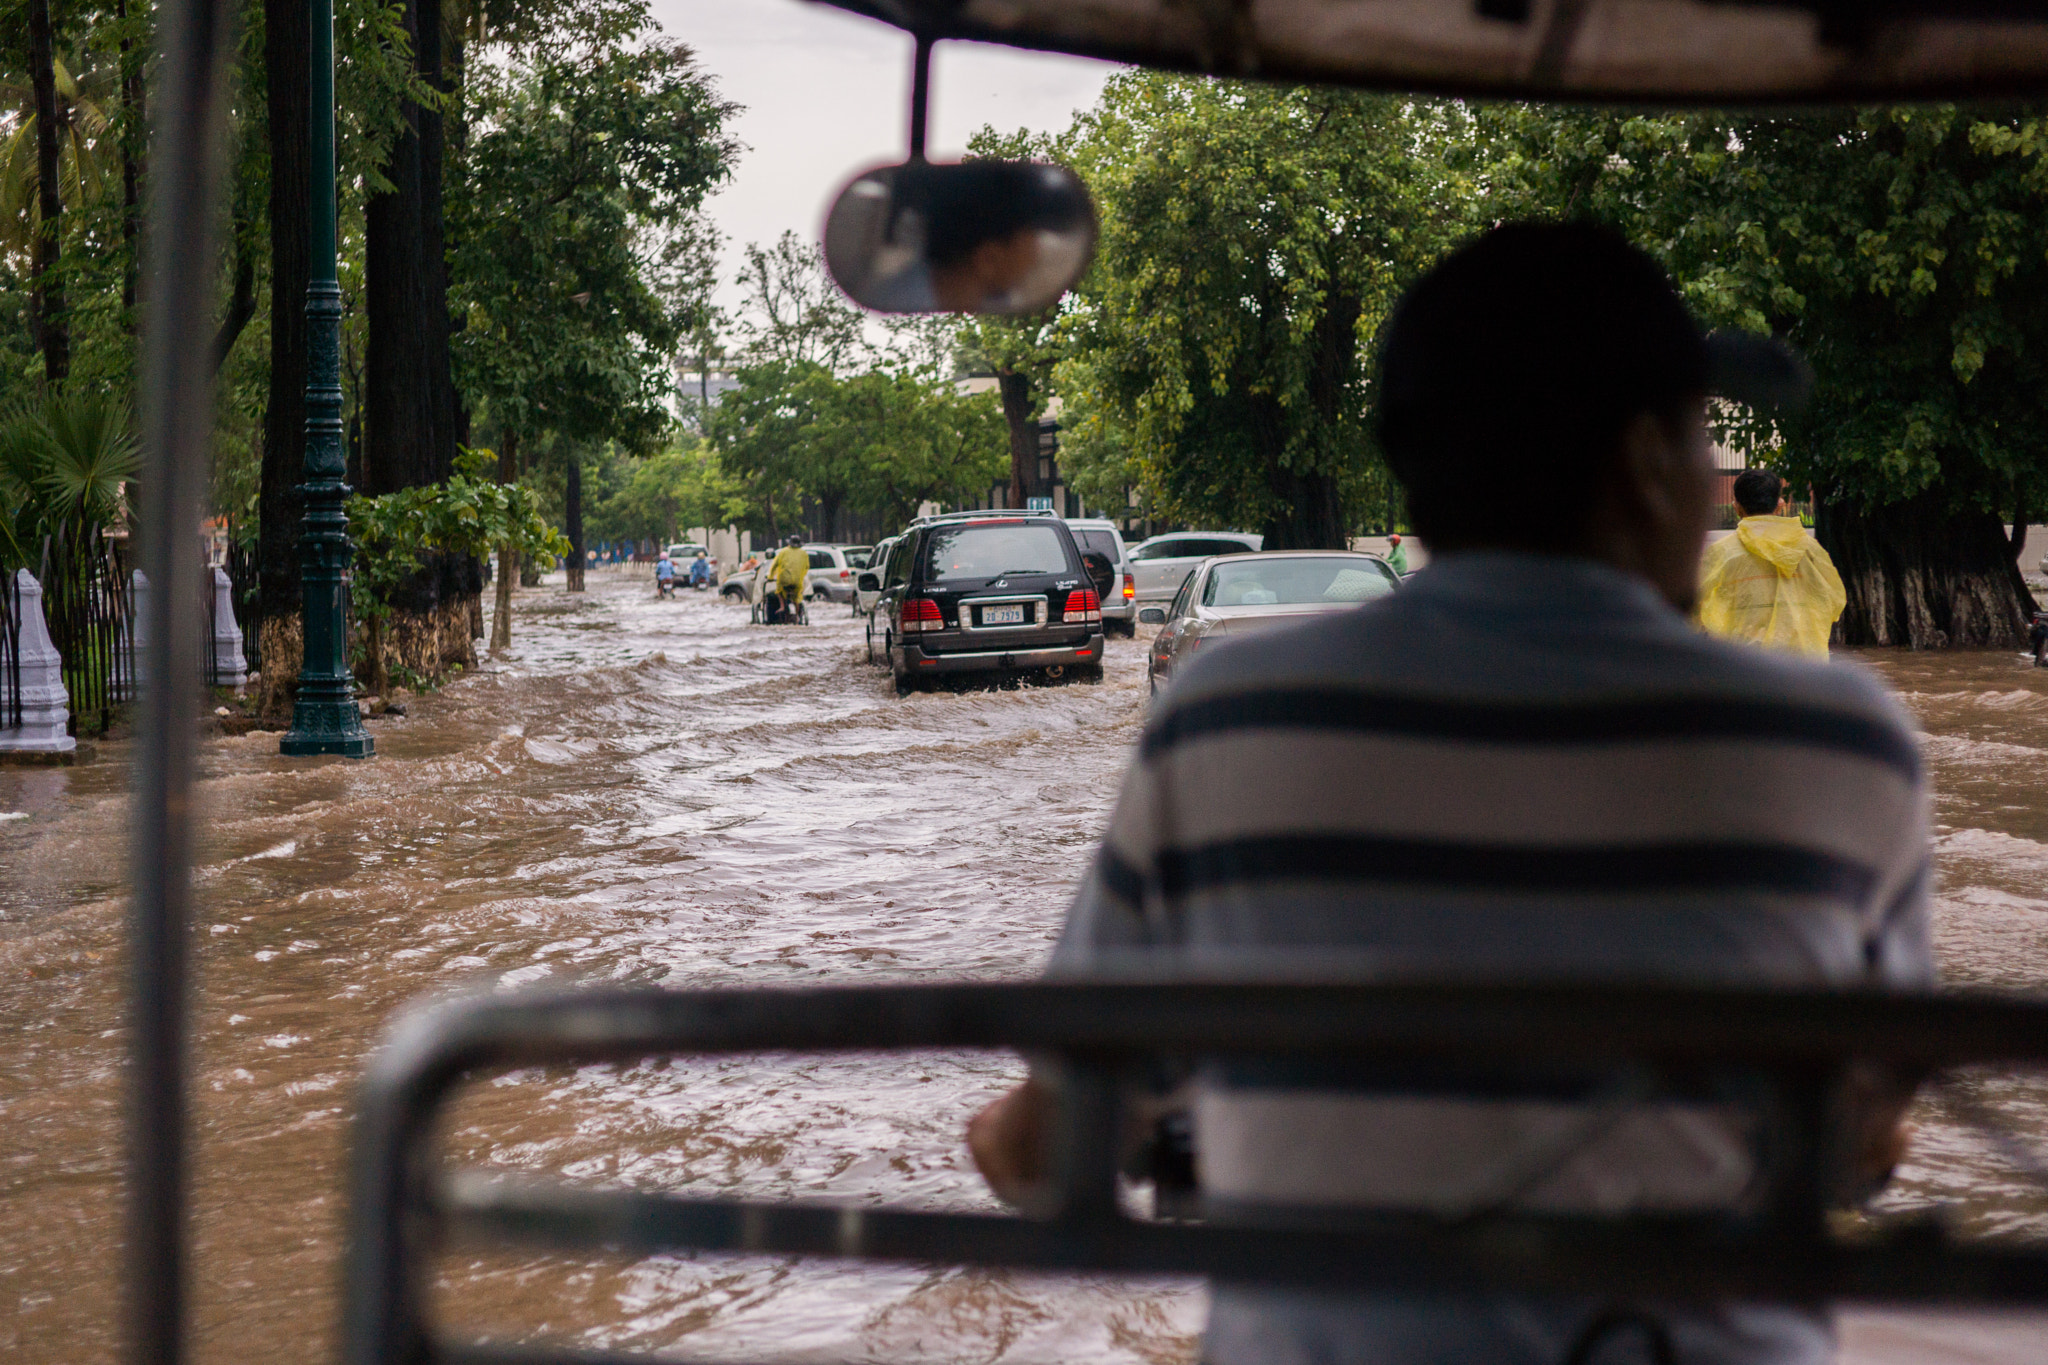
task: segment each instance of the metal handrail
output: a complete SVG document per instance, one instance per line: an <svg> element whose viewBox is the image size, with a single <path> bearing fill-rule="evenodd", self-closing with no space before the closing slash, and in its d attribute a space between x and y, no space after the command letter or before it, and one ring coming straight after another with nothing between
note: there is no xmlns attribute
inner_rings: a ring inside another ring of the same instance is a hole
<svg viewBox="0 0 2048 1365"><path fill-rule="evenodd" d="M594 1360L593 1356L444 1344L432 1336L420 1303L423 1262L440 1237L459 1232L585 1248L704 1250L1212 1277L1319 1288L1576 1290L1670 1298L2048 1303L2048 1247L1953 1239L1923 1220L1887 1234L1842 1235L1825 1215L1838 1157L1840 1099L1850 1068L1877 1062L1909 1075L1977 1064L2048 1064L2048 1004L1999 997L1609 986L1336 985L1126 982L671 992L645 989L475 995L407 1013L367 1073L357 1122L345 1332L348 1365L437 1360ZM1476 1216L1276 1211L1254 1223L1163 1224L1122 1214L1116 1190L1123 1085L1165 1056L1185 1059L1289 1054L1437 1063L1631 1068L1683 1087L1707 1072L1747 1077L1768 1118L1761 1205L1741 1213L1605 1217L1497 1212ZM466 1076L487 1069L626 1061L662 1053L873 1051L1007 1047L1059 1059L1065 1080L1053 1144L1058 1194L1039 1217L905 1211L599 1189L474 1171L442 1172L428 1150L435 1113Z"/></svg>

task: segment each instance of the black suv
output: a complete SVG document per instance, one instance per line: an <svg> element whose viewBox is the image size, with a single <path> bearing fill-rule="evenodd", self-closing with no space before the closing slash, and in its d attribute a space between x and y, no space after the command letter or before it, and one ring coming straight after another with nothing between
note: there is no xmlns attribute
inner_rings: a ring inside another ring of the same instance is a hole
<svg viewBox="0 0 2048 1365"><path fill-rule="evenodd" d="M1069 671L1086 681L1101 680L1104 639L1100 598L1072 534L1062 519L1049 513L991 510L919 519L897 541L886 561L861 574L862 588L881 593L872 620L882 635L899 694L938 674L1043 670L1054 677Z"/></svg>

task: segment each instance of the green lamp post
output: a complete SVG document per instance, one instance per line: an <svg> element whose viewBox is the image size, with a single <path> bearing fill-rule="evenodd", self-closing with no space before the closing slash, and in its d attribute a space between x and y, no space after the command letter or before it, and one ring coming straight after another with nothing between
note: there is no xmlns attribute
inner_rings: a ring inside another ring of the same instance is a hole
<svg viewBox="0 0 2048 1365"><path fill-rule="evenodd" d="M310 8L310 275L307 303L308 358L303 531L301 538L303 653L292 726L279 745L283 755L374 756L374 741L362 725L348 664L343 579L352 556L344 505L351 490L346 486L338 341L342 308L338 284L332 0L312 0Z"/></svg>

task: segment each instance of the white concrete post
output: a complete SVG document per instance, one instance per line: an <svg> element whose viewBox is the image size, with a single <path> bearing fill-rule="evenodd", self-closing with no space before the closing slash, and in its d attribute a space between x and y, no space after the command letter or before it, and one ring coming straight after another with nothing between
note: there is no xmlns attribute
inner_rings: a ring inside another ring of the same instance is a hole
<svg viewBox="0 0 2048 1365"><path fill-rule="evenodd" d="M211 570L214 606L212 643L213 672L217 685L242 689L247 681L247 669L243 649L243 637L234 614L231 582L224 569L216 565Z"/></svg>
<svg viewBox="0 0 2048 1365"><path fill-rule="evenodd" d="M132 645L131 682L128 696L118 700L134 700L139 698L147 683L148 632L150 585L146 574L138 568L131 573L130 616L129 626Z"/></svg>
<svg viewBox="0 0 2048 1365"><path fill-rule="evenodd" d="M76 750L76 740L68 734L68 696L63 682L61 659L52 642L43 611L41 584L24 567L15 574L21 618L19 635L22 724L14 728L0 727L0 751L61 753Z"/></svg>

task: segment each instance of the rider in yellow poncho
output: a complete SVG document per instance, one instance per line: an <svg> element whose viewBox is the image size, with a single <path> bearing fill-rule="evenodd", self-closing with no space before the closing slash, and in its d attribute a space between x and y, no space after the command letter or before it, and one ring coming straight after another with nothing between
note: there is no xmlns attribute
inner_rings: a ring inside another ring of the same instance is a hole
<svg viewBox="0 0 2048 1365"><path fill-rule="evenodd" d="M792 535L783 549L779 551L769 566L768 575L786 607L792 609L802 598L810 567L809 555L802 549L801 537Z"/></svg>
<svg viewBox="0 0 2048 1365"><path fill-rule="evenodd" d="M1845 588L1827 553L1795 517L1782 515L1782 480L1764 470L1748 470L1735 480L1735 498L1745 514L1733 534L1710 545L1703 556L1698 614L1701 626L1713 635L1825 658L1831 628L1846 604Z"/></svg>

